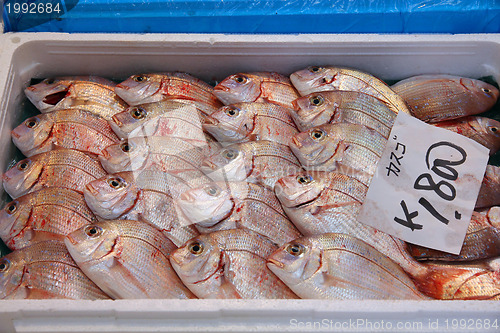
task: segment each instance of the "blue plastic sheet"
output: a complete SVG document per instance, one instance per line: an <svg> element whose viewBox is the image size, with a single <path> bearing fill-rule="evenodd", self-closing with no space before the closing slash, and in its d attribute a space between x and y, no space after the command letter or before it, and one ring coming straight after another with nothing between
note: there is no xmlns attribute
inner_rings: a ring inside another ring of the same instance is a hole
<svg viewBox="0 0 500 333"><path fill-rule="evenodd" d="M461 1L418 1L405 0L389 1L385 0L289 1L210 0L198 1L154 0L144 2L129 0L5 0L3 10L5 31L90 32L147 33L349 33L493 33L500 32L500 0Z"/></svg>

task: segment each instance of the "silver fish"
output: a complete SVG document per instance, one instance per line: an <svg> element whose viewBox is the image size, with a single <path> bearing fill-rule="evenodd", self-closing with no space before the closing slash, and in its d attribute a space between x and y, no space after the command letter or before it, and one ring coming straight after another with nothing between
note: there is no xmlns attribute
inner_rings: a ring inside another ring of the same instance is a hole
<svg viewBox="0 0 500 333"><path fill-rule="evenodd" d="M215 181L245 181L262 185L272 190L277 180L282 177L299 172L303 169L299 162L287 145L265 140L261 140L242 143L233 144L219 150L210 156L204 159L200 169Z"/></svg>
<svg viewBox="0 0 500 333"><path fill-rule="evenodd" d="M4 190L14 199L21 196L41 189L47 187L66 187L80 192L87 183L98 178L102 177L107 174L98 160L82 152L76 150L60 148L47 152L34 155L20 161L10 169L4 173L2 177Z"/></svg>
<svg viewBox="0 0 500 333"><path fill-rule="evenodd" d="M405 101L381 80L370 74L359 70L345 67L325 66L313 66L295 72L290 75L290 80L302 96L315 92L337 90L352 91L356 91L368 94L387 102L389 106L395 113L402 112L409 114L411 113Z"/></svg>
<svg viewBox="0 0 500 333"><path fill-rule="evenodd" d="M145 170L145 169L168 172L191 172L200 176L198 177L204 177L203 173L199 170L202 161L205 156L205 150L182 139L173 137L135 137L109 146L102 151L101 155L98 156L104 169L110 173L125 171Z"/></svg>
<svg viewBox="0 0 500 333"><path fill-rule="evenodd" d="M397 264L368 244L350 235L335 233L328 233L316 236L300 238L284 245L269 257L267 267L300 297L306 299L412 299L419 300L428 298L419 292L413 282Z"/></svg>
<svg viewBox="0 0 500 333"><path fill-rule="evenodd" d="M300 131L304 131L317 126L329 123L345 122L364 125L374 129L385 137L388 137L397 114L392 110L386 102L375 97L364 93L353 91L324 91L309 94L294 101L294 109L291 114Z"/></svg>
<svg viewBox="0 0 500 333"><path fill-rule="evenodd" d="M187 299L195 297L181 282L170 265L169 256L177 247L156 228L146 223L124 220L109 220L86 226L68 235L64 241L70 254L81 269L88 276L103 290L113 298L174 298Z"/></svg>
<svg viewBox="0 0 500 333"><path fill-rule="evenodd" d="M29 157L33 155L55 149L56 146L74 149L94 154L98 154L106 147L120 140L112 130L107 121L103 118L86 111L76 110L60 110L39 115L29 118L14 129L11 133L14 144L20 149L23 154Z"/></svg>
<svg viewBox="0 0 500 333"><path fill-rule="evenodd" d="M298 131L290 115L290 109L285 107L269 103L239 103L225 106L221 108L210 116L206 118L203 128L211 134L220 142L223 144L243 142L259 140L267 140L277 142L285 145L289 143L291 137L299 132Z"/></svg>
<svg viewBox="0 0 500 333"><path fill-rule="evenodd" d="M291 102L300 96L292 85L288 78L276 72L253 72L251 73L238 73L227 77L214 88L215 94L225 105L243 102L265 102L277 104L289 108L292 106Z"/></svg>
<svg viewBox="0 0 500 333"><path fill-rule="evenodd" d="M306 170L333 171L355 176L365 184L368 185L376 169L377 164L385 147L387 140L379 133L362 125L356 124L339 123L333 124L322 125L300 133L293 137L290 143L290 147Z"/></svg>
<svg viewBox="0 0 500 333"><path fill-rule="evenodd" d="M266 258L278 248L266 238L248 230L239 229L221 231L199 236L189 241L182 247L172 253L170 259L173 267L185 285L200 298L217 298L221 299L232 298L255 299L283 299L298 298L295 294L266 267Z"/></svg>
<svg viewBox="0 0 500 333"><path fill-rule="evenodd" d="M295 228L285 214L273 192L259 185L245 182L218 182L216 183L209 183L203 186L186 191L181 195L177 201L180 209L191 223L195 223L196 228L202 233L209 233L215 231L222 230L246 228L265 236L276 244L281 244L301 236L300 232Z"/></svg>
<svg viewBox="0 0 500 333"><path fill-rule="evenodd" d="M192 184L174 175L157 171L144 170L139 172L122 172L109 175L89 183L84 190L85 200L94 213L104 219L113 219L136 220L151 224L160 230L178 247L199 234L194 226L190 226L185 222L181 221L182 213L178 211L174 201L184 192L191 188Z"/></svg>
<svg viewBox="0 0 500 333"><path fill-rule="evenodd" d="M52 299L57 298L94 300L110 298L100 289L83 273L73 260L62 241L52 240L34 244L28 247L10 253L0 259L0 299Z"/></svg>
<svg viewBox="0 0 500 333"><path fill-rule="evenodd" d="M15 250L25 247L33 243L49 239L61 239L69 233L83 226L97 221L94 215L86 205L83 195L70 189L55 187L50 187L24 195L6 205L0 213L0 237L10 249Z"/></svg>
<svg viewBox="0 0 500 333"><path fill-rule="evenodd" d="M427 273L427 269L410 256L402 241L367 225L357 222L357 216L366 195L367 186L354 178L341 174L322 172L304 172L296 175L282 178L275 184L275 192L287 215L304 236L313 236L325 233L344 233L356 237L374 247L379 251L390 258L398 264L409 274L413 277L419 277Z"/></svg>
<svg viewBox="0 0 500 333"><path fill-rule="evenodd" d="M414 76L400 81L390 87L404 99L411 109L412 115L426 122L437 122L469 116L475 115L486 111L495 105L500 94L497 88L483 81L452 75L433 74L431 75L422 75Z"/></svg>

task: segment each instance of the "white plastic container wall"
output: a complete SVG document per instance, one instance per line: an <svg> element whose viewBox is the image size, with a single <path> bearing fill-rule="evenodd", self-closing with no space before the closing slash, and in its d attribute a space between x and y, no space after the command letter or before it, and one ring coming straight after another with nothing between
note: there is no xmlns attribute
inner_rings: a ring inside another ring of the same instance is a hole
<svg viewBox="0 0 500 333"><path fill-rule="evenodd" d="M22 120L19 110L21 105L26 102L23 91L32 78L43 78L52 76L92 74L117 79L125 78L132 74L175 70L188 72L209 82L219 81L228 75L242 71L275 71L287 74L314 64L330 64L354 67L371 73L385 80L395 80L423 73L447 73L475 78L491 76L498 82L500 78L500 35L316 35L169 35L33 34L9 33L1 36L0 75L0 164L3 172L14 151L9 131ZM287 332L350 331L459 332L500 331L490 324L500 321L500 303L496 301L362 301L270 300L263 301L229 300L122 300L118 301L24 300L0 300L0 332L157 332L161 331L192 332L202 331L215 332Z"/></svg>

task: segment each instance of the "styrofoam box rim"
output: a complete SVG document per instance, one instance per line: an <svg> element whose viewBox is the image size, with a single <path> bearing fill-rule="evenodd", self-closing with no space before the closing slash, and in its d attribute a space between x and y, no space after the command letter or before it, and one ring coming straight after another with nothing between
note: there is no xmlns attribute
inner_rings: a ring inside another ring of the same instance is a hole
<svg viewBox="0 0 500 333"><path fill-rule="evenodd" d="M21 91L33 77L41 78L54 75L91 74L112 77L125 77L136 72L183 70L207 80L219 80L237 71L274 70L286 74L309 65L330 63L363 69L385 79L397 79L423 73L447 73L475 77L492 76L498 83L500 76L500 34L478 35L224 35L198 34L153 34L147 35L107 34L7 33L0 37L0 122L1 126L0 142L10 142L10 128L21 120L16 117L16 108L25 98ZM163 331L184 332L202 331L217 332L298 332L343 331L467 332L482 331L487 321L499 320L500 301L335 301L313 300L127 300L105 301L39 300L1 300L0 305L0 332L159 332ZM0 145L0 157L10 156L10 145ZM0 159L3 171L7 165ZM490 327L489 331L499 331Z"/></svg>

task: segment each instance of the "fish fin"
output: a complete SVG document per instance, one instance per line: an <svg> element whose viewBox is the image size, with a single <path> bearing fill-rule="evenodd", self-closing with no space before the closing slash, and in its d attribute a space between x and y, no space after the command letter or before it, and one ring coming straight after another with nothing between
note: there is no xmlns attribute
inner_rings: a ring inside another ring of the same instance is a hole
<svg viewBox="0 0 500 333"><path fill-rule="evenodd" d="M231 267L231 261L227 254L223 252L221 260L223 263L222 271L220 275L220 287L219 291L218 298L225 299L241 299L241 296L232 282L234 280L235 274Z"/></svg>
<svg viewBox="0 0 500 333"><path fill-rule="evenodd" d="M260 135L255 134L251 134L249 135L248 136L248 140L251 141L258 141L260 137L258 136Z"/></svg>

